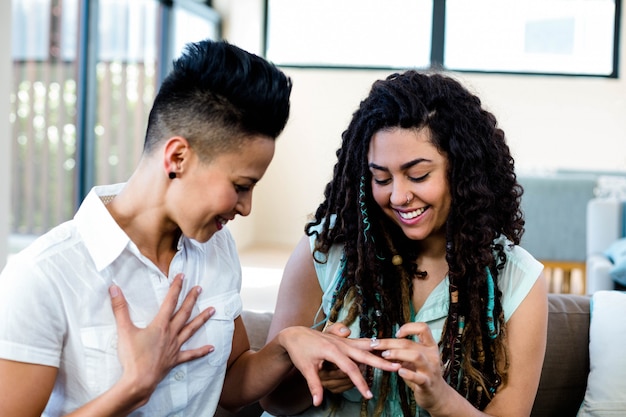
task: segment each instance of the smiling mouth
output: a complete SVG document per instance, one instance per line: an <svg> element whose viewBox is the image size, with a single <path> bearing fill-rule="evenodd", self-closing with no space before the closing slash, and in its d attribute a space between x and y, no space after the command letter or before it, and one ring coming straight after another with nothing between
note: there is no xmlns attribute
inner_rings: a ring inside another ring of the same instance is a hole
<svg viewBox="0 0 626 417"><path fill-rule="evenodd" d="M227 224L228 220L224 218L220 217L217 217L216 219L216 223L218 227L218 230L220 230Z"/></svg>
<svg viewBox="0 0 626 417"><path fill-rule="evenodd" d="M398 211L399 216L403 219L406 220L410 220L415 218L419 216L425 212L427 208L419 208L417 209L412 211L404 212Z"/></svg>

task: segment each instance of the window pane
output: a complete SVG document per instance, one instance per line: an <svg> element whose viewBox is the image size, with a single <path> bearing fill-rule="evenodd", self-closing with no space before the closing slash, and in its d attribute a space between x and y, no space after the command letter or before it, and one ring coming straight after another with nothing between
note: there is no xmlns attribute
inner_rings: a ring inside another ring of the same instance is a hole
<svg viewBox="0 0 626 417"><path fill-rule="evenodd" d="M178 57L183 50L185 45L190 42L194 42L206 39L218 40L221 36L220 31L220 19L219 14L212 9L205 5L193 2L177 0L173 5L174 26L172 35L173 39L173 46L172 57Z"/></svg>
<svg viewBox="0 0 626 417"><path fill-rule="evenodd" d="M72 217L74 210L76 135L76 79L74 58L77 50L76 33L78 25L78 0L14 0L12 5L13 83L11 98L12 163L11 226L13 234L36 235L43 233L53 226Z"/></svg>
<svg viewBox="0 0 626 417"><path fill-rule="evenodd" d="M428 67L430 60L431 30L432 24L432 0L268 0L267 35L267 58L278 65L371 67L399 68L410 67Z"/></svg>
<svg viewBox="0 0 626 417"><path fill-rule="evenodd" d="M527 1L505 0L448 0L446 12L445 56L444 61L446 67L455 70L466 70L601 75L612 75L613 65L615 4L614 0L533 0Z"/></svg>
<svg viewBox="0 0 626 417"><path fill-rule="evenodd" d="M143 146L147 119L156 88L157 41L158 25L158 3L153 0L100 0L98 31L99 50L97 68L97 97L95 129L95 184L114 183L124 181L130 176L140 157Z"/></svg>

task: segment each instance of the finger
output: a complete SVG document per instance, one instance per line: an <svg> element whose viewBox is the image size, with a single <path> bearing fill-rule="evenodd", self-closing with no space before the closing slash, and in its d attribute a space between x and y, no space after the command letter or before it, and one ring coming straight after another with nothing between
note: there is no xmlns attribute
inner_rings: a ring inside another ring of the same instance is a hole
<svg viewBox="0 0 626 417"><path fill-rule="evenodd" d="M179 331L178 341L181 346L185 342L190 338L214 315L215 311L215 307L209 307L203 311Z"/></svg>
<svg viewBox="0 0 626 417"><path fill-rule="evenodd" d="M391 361L399 362L403 362L406 368L407 362L413 367L420 368L428 365L428 356L424 353L423 348L413 348L411 349L391 349L383 351L381 355L384 358Z"/></svg>
<svg viewBox="0 0 626 417"><path fill-rule="evenodd" d="M398 372L398 374L405 382L411 389L415 390L416 386L421 386L428 382L428 378L425 374L421 372L415 371L405 368L401 368Z"/></svg>
<svg viewBox="0 0 626 417"><path fill-rule="evenodd" d="M111 300L111 304L113 312L116 322L117 328L120 333L130 328L133 324L130 318L127 302L119 286L115 285L109 286L109 292Z"/></svg>
<svg viewBox="0 0 626 417"><path fill-rule="evenodd" d="M191 316L193 309L198 297L202 290L200 286L195 286L197 287L192 288L186 296L180 308L175 312L171 321L173 329L178 332L182 328L183 328Z"/></svg>
<svg viewBox="0 0 626 417"><path fill-rule="evenodd" d="M378 350L383 341L377 339L376 343L372 343L371 339L345 339L346 344L348 345L346 353L353 361L391 372L395 372L400 368L399 364L391 362L369 351L369 350L374 349ZM339 363L336 363L340 368Z"/></svg>
<svg viewBox="0 0 626 417"><path fill-rule="evenodd" d="M437 344L434 339L431 332L430 328L426 323L418 322L412 323L407 323L400 327L396 334L396 338L403 338L411 336L417 336L420 344L427 346L431 346Z"/></svg>
<svg viewBox="0 0 626 417"><path fill-rule="evenodd" d="M177 356L177 360L176 365L203 357L213 352L215 347L211 345L206 345L199 348L192 349L188 350L180 351Z"/></svg>
<svg viewBox="0 0 626 417"><path fill-rule="evenodd" d="M337 358L325 358L328 360L336 364L338 368L346 374L350 379L354 385L364 397L368 399L372 398L372 394L358 366L350 358L343 355L337 355ZM356 350L356 352L363 353L380 360L385 363L390 363L369 353L363 352ZM399 368L399 364L392 364L394 365L393 369L394 371Z"/></svg>
<svg viewBox="0 0 626 417"><path fill-rule="evenodd" d="M182 289L182 281L184 276L182 273L176 275L167 293L163 303L156 316L155 321L169 321L174 313L178 300L180 293Z"/></svg>
<svg viewBox="0 0 626 417"><path fill-rule="evenodd" d="M334 324L330 326L324 330L324 333L332 334L339 337L345 338L349 336L351 332L349 328L342 323L334 323Z"/></svg>
<svg viewBox="0 0 626 417"><path fill-rule="evenodd" d="M312 397L313 405L317 406L321 405L323 398L323 387L317 371L317 370L311 367L306 367L308 368L299 369L301 373L305 379Z"/></svg>

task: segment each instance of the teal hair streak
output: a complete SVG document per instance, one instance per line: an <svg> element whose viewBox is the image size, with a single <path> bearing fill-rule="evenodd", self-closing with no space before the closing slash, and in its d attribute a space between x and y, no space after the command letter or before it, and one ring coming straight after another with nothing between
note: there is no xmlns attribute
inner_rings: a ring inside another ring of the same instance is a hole
<svg viewBox="0 0 626 417"><path fill-rule="evenodd" d="M360 180L359 189L359 204L360 210L362 217L362 221L364 225L363 233L366 243L368 239L368 231L370 230L371 226L369 219L367 208L365 201L365 176L361 176ZM377 254L376 252L376 257L381 260L385 260L385 257ZM375 241L373 236L370 236L372 242L375 246Z"/></svg>
<svg viewBox="0 0 626 417"><path fill-rule="evenodd" d="M495 297L495 286L493 277L489 268L487 268L487 288L488 292L487 307L487 324L489 332L489 337L492 339L496 339L497 333L495 326L494 315L493 316Z"/></svg>
<svg viewBox="0 0 626 417"><path fill-rule="evenodd" d="M365 201L365 190L364 192L365 184L365 176L361 176L360 180L359 191L359 201L360 209L362 217L362 221L364 225L363 234L364 232L364 237L367 242L368 236L368 232L371 226L370 224Z"/></svg>

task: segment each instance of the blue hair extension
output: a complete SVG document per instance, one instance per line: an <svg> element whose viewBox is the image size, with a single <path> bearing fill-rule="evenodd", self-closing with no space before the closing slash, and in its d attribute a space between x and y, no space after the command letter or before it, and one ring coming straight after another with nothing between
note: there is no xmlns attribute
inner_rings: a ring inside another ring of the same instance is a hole
<svg viewBox="0 0 626 417"><path fill-rule="evenodd" d="M364 229L363 231L366 242L368 237L367 233L370 229L370 225L365 200L365 193L364 189L365 185L365 176L361 176L360 180L359 191L359 201L360 209L362 216L362 220L364 225Z"/></svg>
<svg viewBox="0 0 626 417"><path fill-rule="evenodd" d="M487 324L489 332L489 336L491 339L495 339L497 335L497 332L495 328L495 323L493 313L494 309L495 295L495 289L494 280L492 276L491 272L489 268L487 268L487 288L488 292L487 309Z"/></svg>

